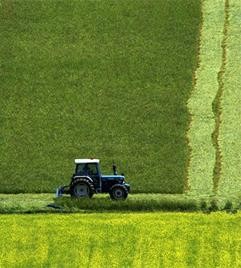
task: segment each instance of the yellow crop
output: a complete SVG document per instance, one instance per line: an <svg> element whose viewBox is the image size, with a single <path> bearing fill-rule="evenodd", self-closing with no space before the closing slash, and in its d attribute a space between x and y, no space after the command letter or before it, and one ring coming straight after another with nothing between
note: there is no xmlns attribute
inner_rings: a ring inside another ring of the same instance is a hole
<svg viewBox="0 0 241 268"><path fill-rule="evenodd" d="M0 215L0 227L1 231L0 242L0 267L131 267L219 267L240 267L241 263L240 251L241 247L241 238L238 234L241 227L241 214L231 215L220 213L208 215L196 213L138 213L134 214L108 213L95 213L91 214L53 215Z"/></svg>

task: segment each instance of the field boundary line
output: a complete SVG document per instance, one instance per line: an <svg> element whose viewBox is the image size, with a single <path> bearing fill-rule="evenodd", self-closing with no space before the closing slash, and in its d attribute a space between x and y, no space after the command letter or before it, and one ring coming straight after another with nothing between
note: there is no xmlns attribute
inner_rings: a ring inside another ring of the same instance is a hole
<svg viewBox="0 0 241 268"><path fill-rule="evenodd" d="M222 49L223 31L225 16L225 0L202 0L202 25L200 35L200 45L199 64L195 74L195 82L192 94L187 104L191 118L189 129L187 133L190 147L191 147L191 153L188 171L188 193L196 195L213 195L213 171L215 164L216 154L214 144L213 146L212 134L215 128L215 121L212 104L217 94L219 87L217 76L222 65Z"/></svg>

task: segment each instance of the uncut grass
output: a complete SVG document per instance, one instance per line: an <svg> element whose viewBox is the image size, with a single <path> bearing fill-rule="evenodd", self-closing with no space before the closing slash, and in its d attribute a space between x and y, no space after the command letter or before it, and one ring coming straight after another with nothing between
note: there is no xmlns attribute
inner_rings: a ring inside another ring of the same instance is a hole
<svg viewBox="0 0 241 268"><path fill-rule="evenodd" d="M1 254L0 267L18 266L29 267L36 267L61 266L65 263L65 267L183 267L240 267L241 263L240 251L241 243L238 233L241 226L241 214L231 215L216 213L208 216L196 213L153 213L121 214L110 213L106 214L46 215L0 215L0 226L1 230L0 243L0 250Z"/></svg>
<svg viewBox="0 0 241 268"><path fill-rule="evenodd" d="M70 211L79 211L77 210L86 211L95 211L99 212L103 211L131 211L129 212L138 211L196 211L200 209L199 201L193 199L187 198L183 196L174 195L170 196L166 195L162 196L158 195L148 194L144 196L138 194L129 197L124 201L112 201L109 197L88 199L89 198L78 199L67 197L55 198L55 204L61 208Z"/></svg>
<svg viewBox="0 0 241 268"><path fill-rule="evenodd" d="M111 200L108 195L98 195L91 199L73 199L68 196L65 196L61 198L54 198L53 194L0 194L0 214L15 214L54 213L84 213L89 212L93 213L114 212L121 213L126 212L131 213L140 211L144 212L155 211L181 211L185 212L192 211L201 211L205 213L210 213L217 210L224 211L231 213L235 213L241 209L241 204L240 200L241 196L217 196L213 197L201 196L191 197L187 195L183 195L177 194L173 195L153 194L139 194L129 195L127 200L125 201L116 202Z"/></svg>
<svg viewBox="0 0 241 268"><path fill-rule="evenodd" d="M113 160L117 162L131 184L134 192L150 192L179 193L183 191L188 153L185 135L188 122L186 103L192 87L192 74L196 67L196 52L200 19L200 1L195 0L143 1L29 1L10 1L2 0L0 11L0 148L0 192L53 192L58 185L67 183L73 171L73 158L95 157L102 159L103 173L108 173Z"/></svg>
<svg viewBox="0 0 241 268"><path fill-rule="evenodd" d="M240 1L236 0L230 0L228 8L227 39L226 38L227 60L225 71L222 77L223 87L223 94L221 100L221 119L219 140L222 154L222 170L219 182L218 192L220 195L231 196L241 196L241 174L240 167L241 163L240 150L241 144L240 137L241 133L240 118L241 111L240 100L241 95L240 91L241 79L240 72L241 74L241 68L240 64L241 60L241 54L240 50L241 40L240 19L239 19L241 10Z"/></svg>
<svg viewBox="0 0 241 268"><path fill-rule="evenodd" d="M191 156L188 171L188 193L196 195L212 195L214 186L213 183L214 169L216 162L216 151L218 150L217 146L215 147L217 140L216 134L217 128L215 120L217 116L215 109L213 109L213 103L219 90L219 83L217 77L222 64L222 49L223 33L225 14L225 0L209 0L205 1L202 1L202 23L200 37L199 60L199 65L195 74L195 86L188 102L188 106L191 116L190 128L188 132L188 136L191 150Z"/></svg>
<svg viewBox="0 0 241 268"><path fill-rule="evenodd" d="M91 199L86 198L79 199L71 198L66 196L59 198L55 198L53 203L60 212L124 212L148 212L152 211L187 212L197 212L210 213L218 211L225 211L228 213L237 213L237 211L241 209L241 204L240 199L241 195L237 196L201 196L191 197L188 195L179 195L141 194L135 194L128 197L128 199L124 201L113 201L107 196L98 196Z"/></svg>

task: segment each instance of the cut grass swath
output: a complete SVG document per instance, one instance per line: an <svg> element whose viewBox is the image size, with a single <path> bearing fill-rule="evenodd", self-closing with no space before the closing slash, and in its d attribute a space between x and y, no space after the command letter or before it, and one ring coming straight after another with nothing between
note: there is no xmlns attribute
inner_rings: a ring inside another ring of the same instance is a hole
<svg viewBox="0 0 241 268"><path fill-rule="evenodd" d="M202 21L199 58L199 65L195 75L195 86L190 99L188 103L188 107L191 115L191 122L188 134L191 150L191 156L188 173L188 186L190 194L199 195L213 195L213 171L215 164L215 150L212 139L212 134L215 128L215 120L212 108L212 104L218 90L219 85L217 77L222 63L222 48L224 17L224 0L209 0L202 2Z"/></svg>
<svg viewBox="0 0 241 268"><path fill-rule="evenodd" d="M219 138L220 146L222 153L222 170L218 190L219 195L231 196L241 196L241 125L240 121L241 111L241 107L240 103L241 97L241 29L240 25L241 7L241 0L229 0L229 17L227 33L227 60L225 72L222 79L224 84L223 95L221 101L221 107L222 111L221 116L220 134Z"/></svg>
<svg viewBox="0 0 241 268"><path fill-rule="evenodd" d="M223 30L222 51L222 62L219 73L218 74L218 83L219 85L217 93L215 98L213 102L213 110L215 117L215 130L214 130L212 138L213 138L213 142L216 152L216 158L213 176L213 181L214 185L213 189L215 193L217 193L218 185L221 176L222 164L221 162L222 154L220 146L219 137L220 128L221 120L221 111L222 113L221 104L221 100L224 88L224 80L223 78L225 71L227 59L227 32L228 28L229 12L229 0L225 0L225 14Z"/></svg>

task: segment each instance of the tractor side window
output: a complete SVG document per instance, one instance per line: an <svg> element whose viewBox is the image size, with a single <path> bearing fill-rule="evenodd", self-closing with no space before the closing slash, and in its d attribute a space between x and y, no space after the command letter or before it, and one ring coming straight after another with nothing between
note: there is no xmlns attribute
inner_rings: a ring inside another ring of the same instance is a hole
<svg viewBox="0 0 241 268"><path fill-rule="evenodd" d="M97 166L95 163L84 163L82 164L78 164L76 168L76 173L79 175L86 175L91 176L91 175L93 176L98 175L98 171Z"/></svg>
<svg viewBox="0 0 241 268"><path fill-rule="evenodd" d="M78 164L76 168L76 174L81 175L85 175L83 174L84 172L84 164Z"/></svg>
<svg viewBox="0 0 241 268"><path fill-rule="evenodd" d="M95 164L89 164L89 171L90 175L98 175L97 165Z"/></svg>

